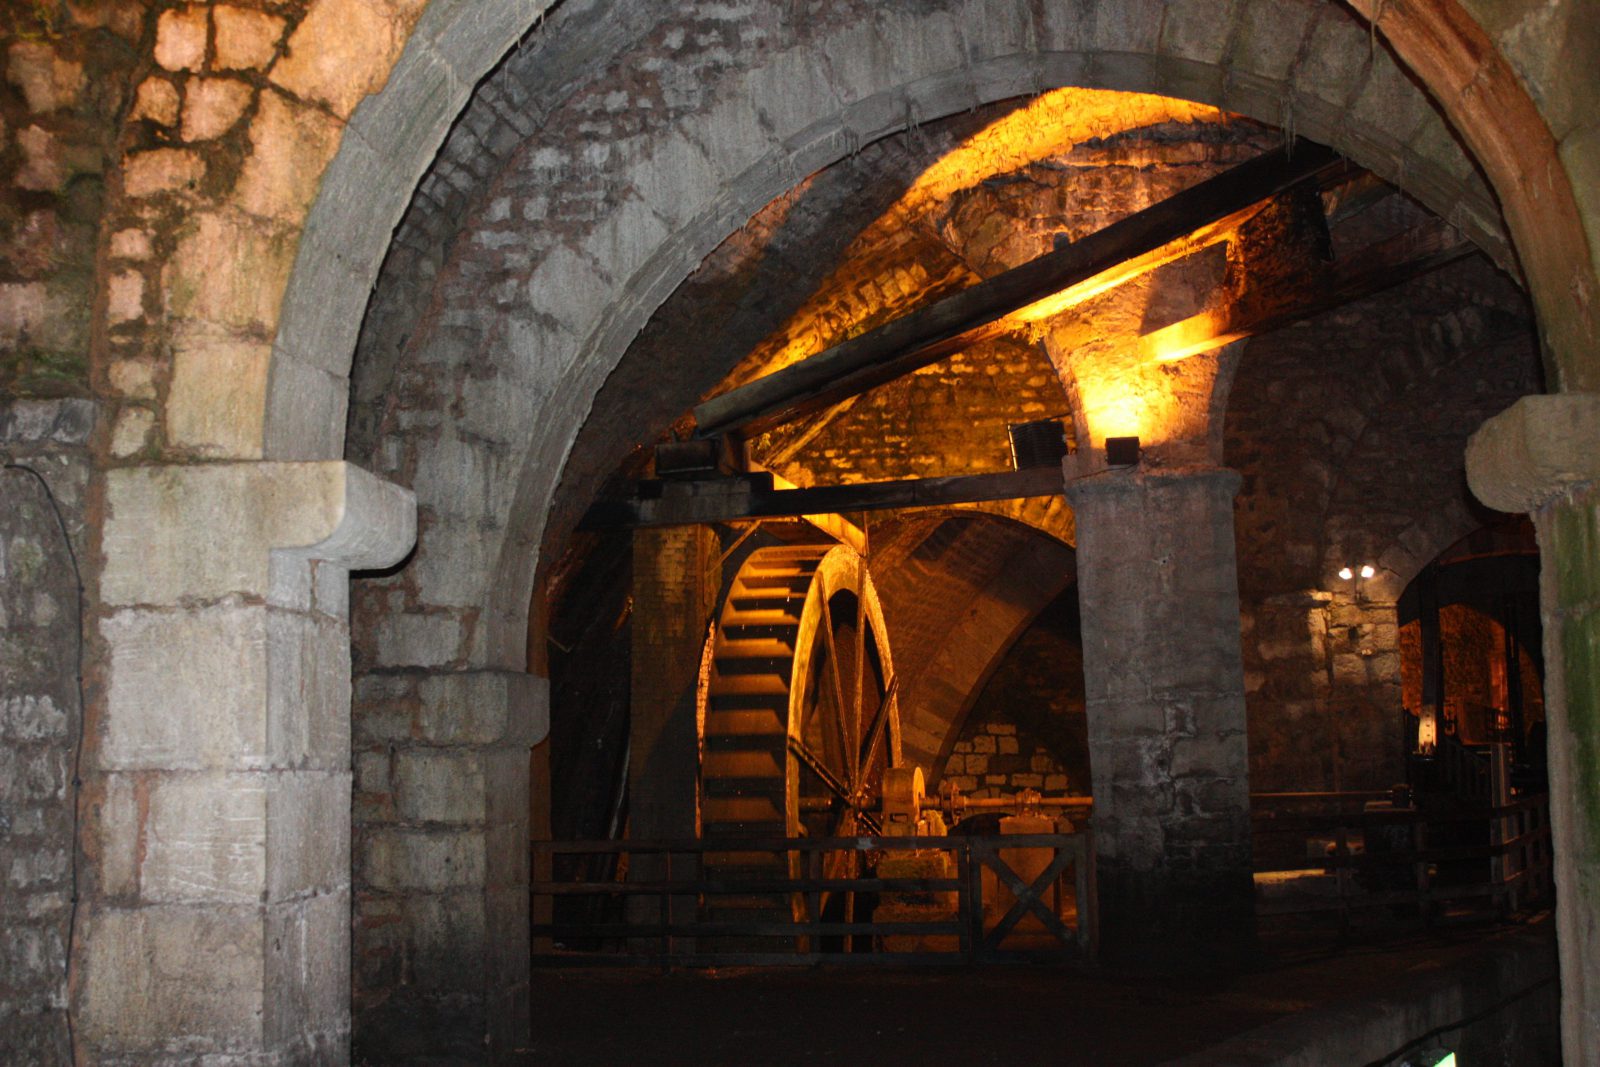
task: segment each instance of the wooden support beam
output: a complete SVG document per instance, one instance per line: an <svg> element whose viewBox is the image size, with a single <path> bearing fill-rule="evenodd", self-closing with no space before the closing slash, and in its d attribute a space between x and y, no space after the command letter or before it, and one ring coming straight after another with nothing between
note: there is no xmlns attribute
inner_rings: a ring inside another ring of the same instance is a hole
<svg viewBox="0 0 1600 1067"><path fill-rule="evenodd" d="M736 431L748 436L833 404L925 366L1003 329L1002 319L1032 304L1080 285L1094 293L1171 259L1154 255L1165 246L1184 241L1186 252L1223 234L1257 204L1340 164L1336 152L1311 142L1300 140L1240 165L1054 251L806 359L706 401L694 409L698 437L708 437Z"/></svg>
<svg viewBox="0 0 1600 1067"><path fill-rule="evenodd" d="M1249 309L1228 308L1206 311L1141 337L1139 343L1146 358L1166 363L1208 352L1242 339L1266 334L1378 293L1441 268L1476 252L1476 248L1445 222L1434 220L1373 244L1346 258L1323 276L1266 285L1254 293Z"/></svg>
<svg viewBox="0 0 1600 1067"><path fill-rule="evenodd" d="M1060 495L1065 484L1062 470L1054 465L1018 471L811 488L779 489L766 473L673 482L641 482L632 499L597 502L583 519L582 528L633 527L726 522L761 518L802 517L868 511L943 506L976 502Z"/></svg>

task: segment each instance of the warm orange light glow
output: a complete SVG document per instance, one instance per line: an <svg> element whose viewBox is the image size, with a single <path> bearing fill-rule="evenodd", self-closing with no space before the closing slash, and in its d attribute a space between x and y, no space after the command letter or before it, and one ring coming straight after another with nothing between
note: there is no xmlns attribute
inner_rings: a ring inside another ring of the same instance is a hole
<svg viewBox="0 0 1600 1067"><path fill-rule="evenodd" d="M991 124L925 170L895 205L883 217L884 221L921 213L980 181L1070 151L1077 143L1163 123L1217 123L1225 118L1219 109L1170 98L1146 94L1068 87L1049 92Z"/></svg>
<svg viewBox="0 0 1600 1067"><path fill-rule="evenodd" d="M1432 755L1435 751L1437 743L1437 723L1436 716L1433 706L1429 705L1424 708L1418 724L1417 752L1422 755Z"/></svg>
<svg viewBox="0 0 1600 1067"><path fill-rule="evenodd" d="M1221 311L1205 311L1142 336L1138 343L1141 358L1147 361L1166 363L1175 362L1222 347L1244 336L1241 332L1226 331L1227 314Z"/></svg>
<svg viewBox="0 0 1600 1067"><path fill-rule="evenodd" d="M1083 390L1083 412L1093 440L1100 445L1106 437L1139 437L1147 440L1151 435L1145 419L1146 407L1144 401L1130 390L1125 391L1114 388Z"/></svg>
<svg viewBox="0 0 1600 1067"><path fill-rule="evenodd" d="M1051 91L991 124L929 166L896 202L855 240L841 259L841 267L818 287L818 293L829 293L846 286L859 294L868 290L856 280L848 281L863 259L882 256L883 248L894 245L890 236L947 202L953 195L995 175L1007 173L1072 150L1079 143L1161 123L1217 123L1226 117L1216 108L1154 95L1069 87ZM1225 237L1239 222L1232 219L1087 280L1014 314L1009 322L1037 322L1128 280ZM789 340L746 366L729 381L733 384L774 372L810 356L857 330L816 331L802 326L820 313L824 305L803 307L776 336ZM909 307L917 296L891 284L879 290L887 296L900 295ZM882 308L857 309L857 322ZM1123 161L1136 166L1137 158Z"/></svg>

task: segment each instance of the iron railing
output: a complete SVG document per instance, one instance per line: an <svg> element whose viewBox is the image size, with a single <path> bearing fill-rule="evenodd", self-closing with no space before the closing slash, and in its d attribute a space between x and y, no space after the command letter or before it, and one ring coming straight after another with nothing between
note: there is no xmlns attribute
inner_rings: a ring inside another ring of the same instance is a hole
<svg viewBox="0 0 1600 1067"><path fill-rule="evenodd" d="M1254 826L1257 875L1295 872L1332 877L1334 892L1321 900L1301 899L1258 903L1258 914L1275 915L1322 911L1350 913L1363 908L1384 907L1401 910L1428 925L1445 918L1503 917L1550 901L1552 871L1548 797L1542 794L1514 800L1502 806L1443 811L1418 808L1302 812L1256 808ZM1316 842L1320 854L1310 855L1306 843Z"/></svg>
<svg viewBox="0 0 1600 1067"><path fill-rule="evenodd" d="M1097 934L1093 848L1089 833L980 836L739 839L734 841L541 841L533 843L534 965L620 965L699 966L837 963L961 964L1002 960L1094 960ZM882 876L883 859L909 853L949 859L930 864L951 872L943 877ZM790 873L779 877L734 876L705 861L708 854L724 859L732 850ZM727 918L728 906L766 896L770 906L750 908L751 918ZM845 899L858 906L855 914L835 915L828 902ZM584 914L557 901L599 901ZM615 870L613 878L587 881L584 871ZM561 858L602 857L612 862L561 862ZM841 867L871 872L840 876Z"/></svg>

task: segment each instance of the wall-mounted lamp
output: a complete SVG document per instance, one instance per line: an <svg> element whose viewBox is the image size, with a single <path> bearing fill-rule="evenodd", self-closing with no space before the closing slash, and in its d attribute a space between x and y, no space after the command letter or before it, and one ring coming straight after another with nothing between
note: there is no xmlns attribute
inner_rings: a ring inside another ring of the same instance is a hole
<svg viewBox="0 0 1600 1067"><path fill-rule="evenodd" d="M1124 437L1109 437L1105 439L1105 454L1108 467L1117 468L1135 467L1140 463L1140 439L1136 436L1126 436Z"/></svg>
<svg viewBox="0 0 1600 1067"><path fill-rule="evenodd" d="M1375 576L1375 568L1369 564L1360 565L1359 572L1359 576L1363 579L1369 579ZM1357 572L1347 565L1339 570L1338 577L1342 580L1350 580L1355 577Z"/></svg>

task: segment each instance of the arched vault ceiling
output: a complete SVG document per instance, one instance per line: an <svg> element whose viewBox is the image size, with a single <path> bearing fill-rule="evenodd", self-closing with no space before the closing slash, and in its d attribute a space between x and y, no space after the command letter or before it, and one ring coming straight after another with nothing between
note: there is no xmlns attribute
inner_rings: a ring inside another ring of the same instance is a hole
<svg viewBox="0 0 1600 1067"><path fill-rule="evenodd" d="M574 1L543 22L478 86L400 223L369 305L351 373L350 457L418 491L422 531L415 563L392 581L410 614L384 621L379 661L414 662L413 649L430 648L429 662L512 662L524 644L528 600L556 486L597 390L674 288L742 222L811 175L894 133L1064 84L1172 93L1275 123L1292 114L1296 131L1342 149L1501 250L1493 202L1435 111L1344 6L1313 0L1238 11L1222 22L1169 17L1166 4L1083 6L980 0L911 3L822 0L804 5L639 4L624 0ZM276 409L267 429L271 454L292 459L319 447L301 408ZM663 381L697 372L698 345L661 368ZM298 380L274 378L274 397Z"/></svg>

